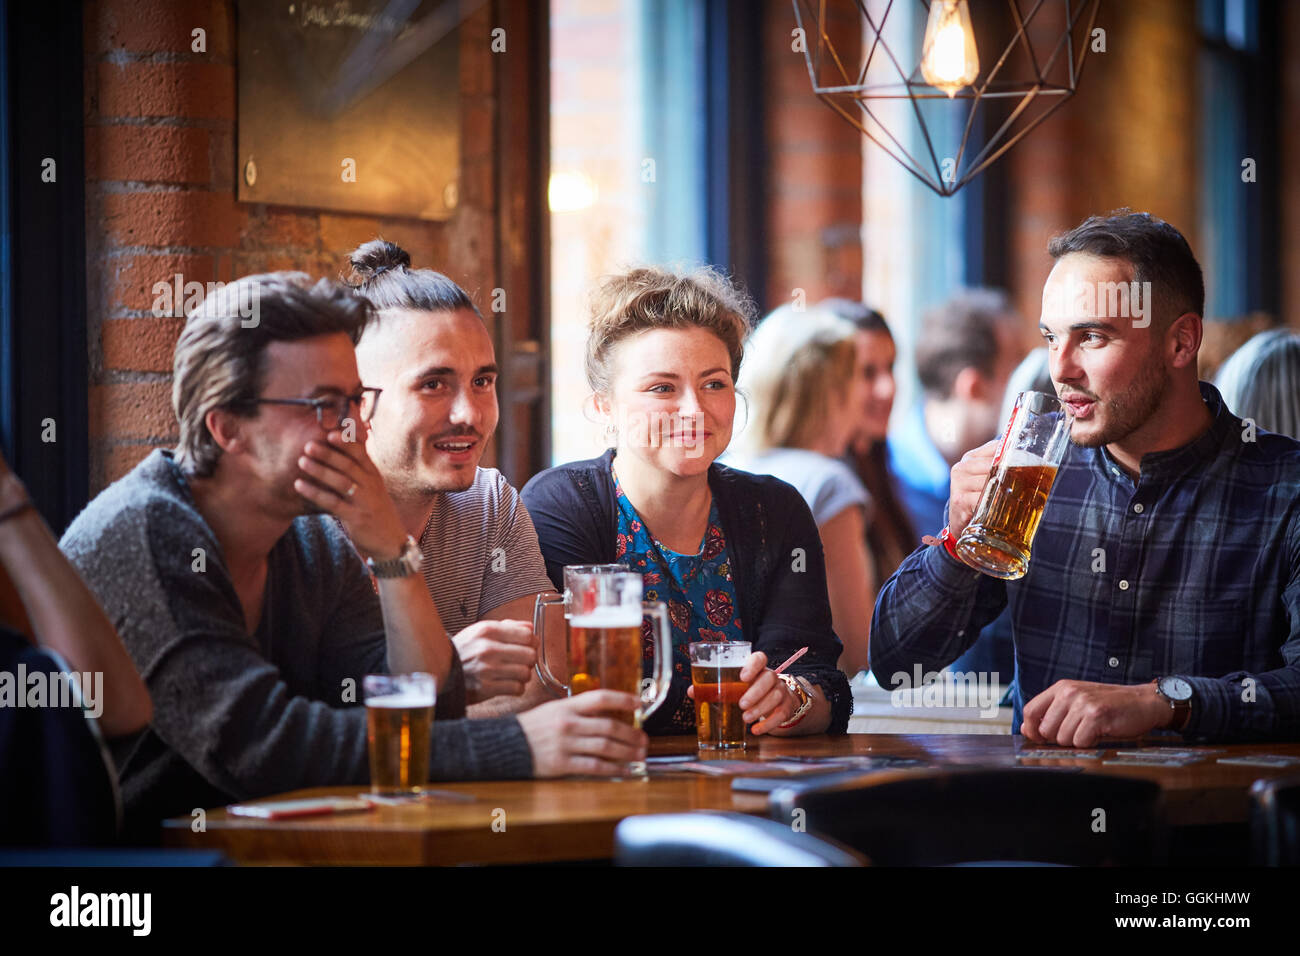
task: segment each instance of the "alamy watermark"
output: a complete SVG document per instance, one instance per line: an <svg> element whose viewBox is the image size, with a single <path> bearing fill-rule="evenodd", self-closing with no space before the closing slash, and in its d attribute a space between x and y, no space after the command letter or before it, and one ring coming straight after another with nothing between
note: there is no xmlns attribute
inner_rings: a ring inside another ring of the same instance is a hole
<svg viewBox="0 0 1300 956"><path fill-rule="evenodd" d="M891 675L890 681L894 688L890 693L891 705L896 708L921 707L957 707L978 708L981 718L991 718L997 715L1000 685L998 672L923 671L919 663L914 665L912 674L900 670Z"/></svg>
<svg viewBox="0 0 1300 956"><path fill-rule="evenodd" d="M103 707L103 672L73 672L36 670L28 672L25 664L19 663L15 671L0 671L0 708L83 708L90 717L100 718Z"/></svg>
<svg viewBox="0 0 1300 956"><path fill-rule="evenodd" d="M1086 282L1078 280L1073 273L1067 273L1064 283L1049 285L1044 294L1042 312L1044 318L1071 318L1085 316L1133 319L1133 328L1145 328L1150 326L1153 300L1151 282Z"/></svg>
<svg viewBox="0 0 1300 956"><path fill-rule="evenodd" d="M131 929L134 936L149 936L151 931L151 893L147 892L82 892L78 885L72 885L67 893L56 893L51 896L50 925L56 927L121 927Z"/></svg>
<svg viewBox="0 0 1300 956"><path fill-rule="evenodd" d="M706 452L707 431L703 413L699 412L684 414L676 412L645 412L637 410L621 410L617 424L611 423L611 427L616 429L625 444L632 447L669 448L682 448L687 458L701 458Z"/></svg>
<svg viewBox="0 0 1300 956"><path fill-rule="evenodd" d="M154 296L151 312L154 317L176 317L183 318L194 312L208 297L224 293L222 304L230 318L239 318L242 328L256 328L260 322L260 287L255 283L237 283L185 281L182 273L176 273L170 281L160 281L154 284L151 290Z"/></svg>

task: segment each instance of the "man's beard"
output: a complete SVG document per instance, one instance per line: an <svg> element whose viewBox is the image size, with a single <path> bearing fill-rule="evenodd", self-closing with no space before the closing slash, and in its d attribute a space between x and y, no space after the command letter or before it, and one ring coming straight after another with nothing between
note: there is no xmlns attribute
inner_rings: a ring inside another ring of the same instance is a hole
<svg viewBox="0 0 1300 956"><path fill-rule="evenodd" d="M1096 398L1094 418L1103 407L1107 413L1105 424L1100 431L1085 438L1077 437L1073 428L1069 439L1074 444L1083 447L1097 447L1122 441L1148 422L1157 410L1168 388L1170 382L1168 371L1158 357L1143 366L1134 380L1117 398L1103 401Z"/></svg>
<svg viewBox="0 0 1300 956"><path fill-rule="evenodd" d="M409 457L400 467L384 475L390 495L395 499L420 500L439 494L466 491L473 485L477 472L477 466L461 470L442 472L418 454Z"/></svg>

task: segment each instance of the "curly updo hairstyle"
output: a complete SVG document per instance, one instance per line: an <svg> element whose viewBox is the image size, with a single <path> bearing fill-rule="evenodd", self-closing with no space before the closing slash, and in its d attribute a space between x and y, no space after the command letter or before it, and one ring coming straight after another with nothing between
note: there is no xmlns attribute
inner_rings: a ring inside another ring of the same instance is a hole
<svg viewBox="0 0 1300 956"><path fill-rule="evenodd" d="M746 341L753 324L754 306L746 294L715 269L704 267L682 272L656 266L645 266L604 278L592 292L585 369L588 384L596 394L607 394L611 386L613 350L621 341L647 330L702 328L716 335L728 349L733 382L738 378Z"/></svg>

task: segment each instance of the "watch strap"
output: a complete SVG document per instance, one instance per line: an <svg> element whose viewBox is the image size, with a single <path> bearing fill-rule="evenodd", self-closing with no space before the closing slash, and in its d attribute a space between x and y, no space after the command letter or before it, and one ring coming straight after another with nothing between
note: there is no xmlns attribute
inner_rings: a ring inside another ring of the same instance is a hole
<svg viewBox="0 0 1300 956"><path fill-rule="evenodd" d="M1192 708L1191 699L1178 700L1170 697L1164 693L1161 687L1162 677L1156 677L1153 682L1158 695L1168 703L1174 715L1174 720L1168 729L1176 731L1182 731L1189 722Z"/></svg>
<svg viewBox="0 0 1300 956"><path fill-rule="evenodd" d="M389 579L405 577L416 573L419 567L419 554L418 545L412 536L408 535L400 553L397 557L380 561L370 558L366 562L369 569L376 578Z"/></svg>

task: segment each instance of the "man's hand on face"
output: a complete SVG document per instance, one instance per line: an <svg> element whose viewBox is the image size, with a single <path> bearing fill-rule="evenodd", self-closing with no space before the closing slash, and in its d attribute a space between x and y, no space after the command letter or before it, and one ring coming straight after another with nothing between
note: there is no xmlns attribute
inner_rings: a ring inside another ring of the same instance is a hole
<svg viewBox="0 0 1300 956"><path fill-rule="evenodd" d="M532 674L536 656L533 628L531 622L502 620L483 620L467 627L451 638L463 665L468 703L476 703L502 695L521 696Z"/></svg>
<svg viewBox="0 0 1300 956"><path fill-rule="evenodd" d="M971 521L990 473L996 450L1000 439L995 439L969 451L952 467L950 477L950 496L948 508L948 527L952 535L959 536Z"/></svg>
<svg viewBox="0 0 1300 956"><path fill-rule="evenodd" d="M386 491L383 478L368 456L363 441L345 441L341 429L329 431L324 441L315 438L306 444L298 462L303 476L295 479L294 488L306 500L342 520L352 541L363 556L381 560L390 560L399 556L406 538L406 534L394 504Z"/></svg>
<svg viewBox="0 0 1300 956"><path fill-rule="evenodd" d="M1061 679L1025 704L1021 733L1032 741L1077 748L1091 748L1101 739L1131 739L1152 730L1166 727L1172 722L1173 714L1169 703L1158 695L1154 684L1120 685Z"/></svg>

